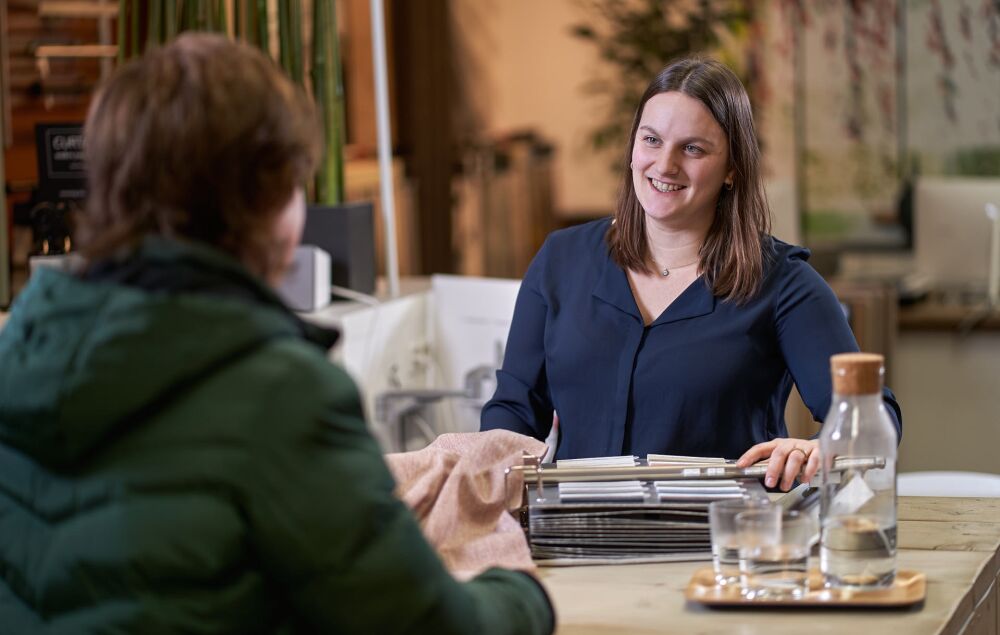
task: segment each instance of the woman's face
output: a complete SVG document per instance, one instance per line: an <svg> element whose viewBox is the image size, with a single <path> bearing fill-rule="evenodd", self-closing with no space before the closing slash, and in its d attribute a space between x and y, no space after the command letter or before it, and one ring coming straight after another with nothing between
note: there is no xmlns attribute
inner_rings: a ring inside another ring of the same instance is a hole
<svg viewBox="0 0 1000 635"><path fill-rule="evenodd" d="M293 261L295 250L301 239L306 214L305 195L302 187L297 187L288 202L276 218L273 233L279 257L280 270L270 273L268 281L272 286L279 286Z"/></svg>
<svg viewBox="0 0 1000 635"><path fill-rule="evenodd" d="M721 189L733 176L729 166L728 140L720 125L702 102L679 92L673 91L654 95L644 106L633 147L631 167L634 191L647 216L652 220L680 228L710 225Z"/></svg>

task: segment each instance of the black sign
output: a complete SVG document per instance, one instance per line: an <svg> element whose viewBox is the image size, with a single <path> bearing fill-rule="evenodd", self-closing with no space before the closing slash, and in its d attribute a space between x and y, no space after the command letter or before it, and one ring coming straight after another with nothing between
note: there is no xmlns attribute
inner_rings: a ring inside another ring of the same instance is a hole
<svg viewBox="0 0 1000 635"><path fill-rule="evenodd" d="M38 187L42 198L52 201L75 201L85 198L85 175L83 145L83 126L77 122L64 124L36 124L36 144L38 159Z"/></svg>

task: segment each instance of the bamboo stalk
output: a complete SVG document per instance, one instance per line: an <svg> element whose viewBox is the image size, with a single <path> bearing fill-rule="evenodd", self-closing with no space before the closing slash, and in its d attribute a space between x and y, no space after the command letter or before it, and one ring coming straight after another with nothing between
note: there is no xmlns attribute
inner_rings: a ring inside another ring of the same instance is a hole
<svg viewBox="0 0 1000 635"><path fill-rule="evenodd" d="M230 36L254 44L271 57L276 57L287 74L302 87L306 85L306 71L310 74L313 95L323 124L324 156L315 184L315 200L332 206L343 201L344 181L342 156L345 139L344 98L338 37L335 0L313 0L305 9L301 0L119 0L118 19L118 58L123 62L147 49L164 43L184 30L208 30L225 32ZM303 28L303 10L312 9L312 31L311 64L307 64Z"/></svg>
<svg viewBox="0 0 1000 635"><path fill-rule="evenodd" d="M280 63L286 74L293 77L293 67L291 45L291 1L279 2L278 9L279 43Z"/></svg>
<svg viewBox="0 0 1000 635"><path fill-rule="evenodd" d="M162 30L162 21L164 7L163 0L149 0L147 9L148 13L147 17L148 21L147 35L145 43L144 50L148 50L153 46L158 46L162 44L164 40Z"/></svg>
<svg viewBox="0 0 1000 635"><path fill-rule="evenodd" d="M191 2L195 8L195 15L194 30L202 31L211 30L211 20L209 7L204 0L199 0Z"/></svg>
<svg viewBox="0 0 1000 635"><path fill-rule="evenodd" d="M315 179L315 199L317 203L329 204L329 192L332 186L328 166L327 156L329 152L328 136L326 130L328 123L328 105L331 99L331 95L328 89L327 72L329 62L327 53L326 38L323 32L324 26L328 21L325 15L325 2L315 2L313 9L313 46L312 81L313 97L318 109L324 136L324 148L323 157Z"/></svg>
<svg viewBox="0 0 1000 635"><path fill-rule="evenodd" d="M335 9L332 2L318 0L314 5L313 30L313 82L314 98L319 108L324 133L324 155L316 181L316 201L323 204L334 205L342 203L344 190L342 157L343 141L343 92L339 77L339 54L337 48L337 33Z"/></svg>
<svg viewBox="0 0 1000 635"><path fill-rule="evenodd" d="M227 32L226 14L225 5L225 0L215 0L211 2L210 9L212 16L212 31L224 34Z"/></svg>
<svg viewBox="0 0 1000 635"><path fill-rule="evenodd" d="M343 157L343 149L346 139L345 105L341 55L339 45L339 32L335 0L330 0L327 10L329 21L326 29L329 48L331 52L332 66L331 71L335 99L332 114L335 132L332 142L329 146L328 160L332 163L331 171L333 172L336 187L331 200L338 205L343 202L345 194Z"/></svg>
<svg viewBox="0 0 1000 635"><path fill-rule="evenodd" d="M236 3L232 0L222 0L223 4L225 32L228 38L232 40L236 38L236 22L235 7Z"/></svg>
<svg viewBox="0 0 1000 635"><path fill-rule="evenodd" d="M242 9L244 12L244 37L246 41L260 48L258 27L257 24L257 12L256 3L252 0L241 0Z"/></svg>
<svg viewBox="0 0 1000 635"><path fill-rule="evenodd" d="M268 30L269 29L268 18L267 0L256 0L256 14L258 41L258 47L270 56L270 50Z"/></svg>
<svg viewBox="0 0 1000 635"><path fill-rule="evenodd" d="M291 64L291 76L300 86L304 85L303 67L302 18L301 12L302 8L301 0L292 0L287 2L289 23L288 26L288 47L290 52Z"/></svg>
<svg viewBox="0 0 1000 635"><path fill-rule="evenodd" d="M183 0L165 0L165 4L164 8L165 14L165 18L164 22L165 28L165 40L171 40L178 34L178 1L183 2Z"/></svg>
<svg viewBox="0 0 1000 635"><path fill-rule="evenodd" d="M181 4L181 9L179 14L178 27L178 32L180 32L192 28L196 21L195 18L195 11L194 0L180 0Z"/></svg>
<svg viewBox="0 0 1000 635"><path fill-rule="evenodd" d="M247 41L246 34L246 12L244 0L235 0L232 5L233 11L234 37L239 40L243 41Z"/></svg>

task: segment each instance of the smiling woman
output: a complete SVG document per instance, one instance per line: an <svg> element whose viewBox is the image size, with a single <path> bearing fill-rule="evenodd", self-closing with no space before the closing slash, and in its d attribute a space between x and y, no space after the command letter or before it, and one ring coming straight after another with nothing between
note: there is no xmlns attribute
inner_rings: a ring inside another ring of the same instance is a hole
<svg viewBox="0 0 1000 635"><path fill-rule="evenodd" d="M702 103L679 92L659 93L649 100L644 109L631 155L631 172L633 189L651 224L661 225L665 229L690 229L704 235L714 219L715 206L723 183L732 184L733 170L729 168L729 156L725 133Z"/></svg>
<svg viewBox="0 0 1000 635"><path fill-rule="evenodd" d="M482 429L506 428L545 439L558 412L560 438L556 458L658 453L739 458L742 464L769 458L766 485L788 489L801 470L808 481L820 464L813 440L789 439L782 413L793 382L818 421L825 415L831 400L830 355L858 349L835 295L806 261L809 251L772 239L749 98L737 77L725 66L712 60L684 59L669 65L654 78L637 106L623 162L620 192L614 217L553 233L532 263L521 286L496 393L482 412ZM901 413L891 391L883 395L898 429Z"/></svg>

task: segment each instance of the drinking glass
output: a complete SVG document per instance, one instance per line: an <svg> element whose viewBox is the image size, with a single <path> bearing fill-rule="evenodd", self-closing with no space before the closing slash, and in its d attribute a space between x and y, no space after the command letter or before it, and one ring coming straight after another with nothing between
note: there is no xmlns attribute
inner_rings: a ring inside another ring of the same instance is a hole
<svg viewBox="0 0 1000 635"><path fill-rule="evenodd" d="M811 543L816 533L815 519L807 513L789 512L768 515L757 512L745 512L738 515L736 520L740 541L739 567L741 576L742 594L749 599L799 599L808 592L808 561Z"/></svg>
<svg viewBox="0 0 1000 635"><path fill-rule="evenodd" d="M736 585L740 583L739 559L739 539L735 519L738 514L765 506L772 507L766 499L740 499L716 501L709 504L709 519L713 561L716 583L720 585Z"/></svg>

